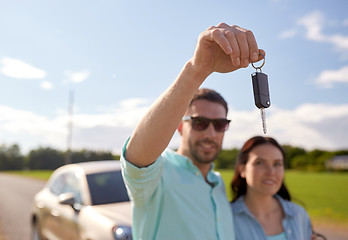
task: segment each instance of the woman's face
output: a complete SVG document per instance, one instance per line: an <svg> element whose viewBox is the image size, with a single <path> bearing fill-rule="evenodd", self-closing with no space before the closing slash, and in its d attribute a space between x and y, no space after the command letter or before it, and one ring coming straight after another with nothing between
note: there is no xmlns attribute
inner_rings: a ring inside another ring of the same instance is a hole
<svg viewBox="0 0 348 240"><path fill-rule="evenodd" d="M284 161L282 153L277 147L269 143L265 143L257 146L252 149L249 153L248 160L246 165L241 165L241 177L245 178L247 183L247 194L251 193L255 193L265 195L270 195L272 196L277 193L281 186L284 176Z"/></svg>

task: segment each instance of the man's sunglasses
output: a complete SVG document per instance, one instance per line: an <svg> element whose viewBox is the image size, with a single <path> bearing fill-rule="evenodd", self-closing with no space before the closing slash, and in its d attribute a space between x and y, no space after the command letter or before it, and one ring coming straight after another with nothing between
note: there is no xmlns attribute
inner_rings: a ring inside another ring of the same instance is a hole
<svg viewBox="0 0 348 240"><path fill-rule="evenodd" d="M210 124L210 122L212 123L214 127L217 132L223 132L227 130L231 121L232 120L224 119L225 118L217 119L211 119L199 116L195 117L189 116L187 116L183 118L183 121L186 121L191 120L191 124L193 129L198 131L202 131L206 129L207 129Z"/></svg>

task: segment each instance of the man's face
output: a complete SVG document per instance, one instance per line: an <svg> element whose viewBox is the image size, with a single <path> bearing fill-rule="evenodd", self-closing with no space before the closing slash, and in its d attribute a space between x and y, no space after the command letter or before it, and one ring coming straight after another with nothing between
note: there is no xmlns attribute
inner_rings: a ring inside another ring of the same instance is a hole
<svg viewBox="0 0 348 240"><path fill-rule="evenodd" d="M193 160L195 164L209 164L214 161L221 150L224 134L224 132L219 132L215 130L213 125L211 122L207 128L207 129L200 131L193 129L191 125L191 121L184 121L179 129L182 136L181 148L183 149L182 154L188 157ZM194 101L184 116L190 116L195 117L199 116L204 117L211 119L226 118L226 110L221 104L205 100L200 99Z"/></svg>

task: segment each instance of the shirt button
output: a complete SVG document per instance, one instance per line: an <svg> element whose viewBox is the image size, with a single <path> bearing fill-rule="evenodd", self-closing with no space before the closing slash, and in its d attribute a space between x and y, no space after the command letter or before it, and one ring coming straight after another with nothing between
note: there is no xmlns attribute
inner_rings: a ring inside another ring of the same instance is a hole
<svg viewBox="0 0 348 240"><path fill-rule="evenodd" d="M196 176L200 175L199 174L198 170L196 173Z"/></svg>

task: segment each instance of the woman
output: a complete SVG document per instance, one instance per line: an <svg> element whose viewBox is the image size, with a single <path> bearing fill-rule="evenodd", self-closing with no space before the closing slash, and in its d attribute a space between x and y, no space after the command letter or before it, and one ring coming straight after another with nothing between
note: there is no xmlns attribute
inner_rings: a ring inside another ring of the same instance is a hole
<svg viewBox="0 0 348 240"><path fill-rule="evenodd" d="M300 206L294 203L290 202L291 198L289 193L284 183L284 151L275 139L268 137L256 136L245 142L239 154L236 164L234 176L231 183L233 198L231 205L234 218L234 226L236 239L285 240L283 239L306 240L311 239L312 230L309 217L305 210Z"/></svg>

